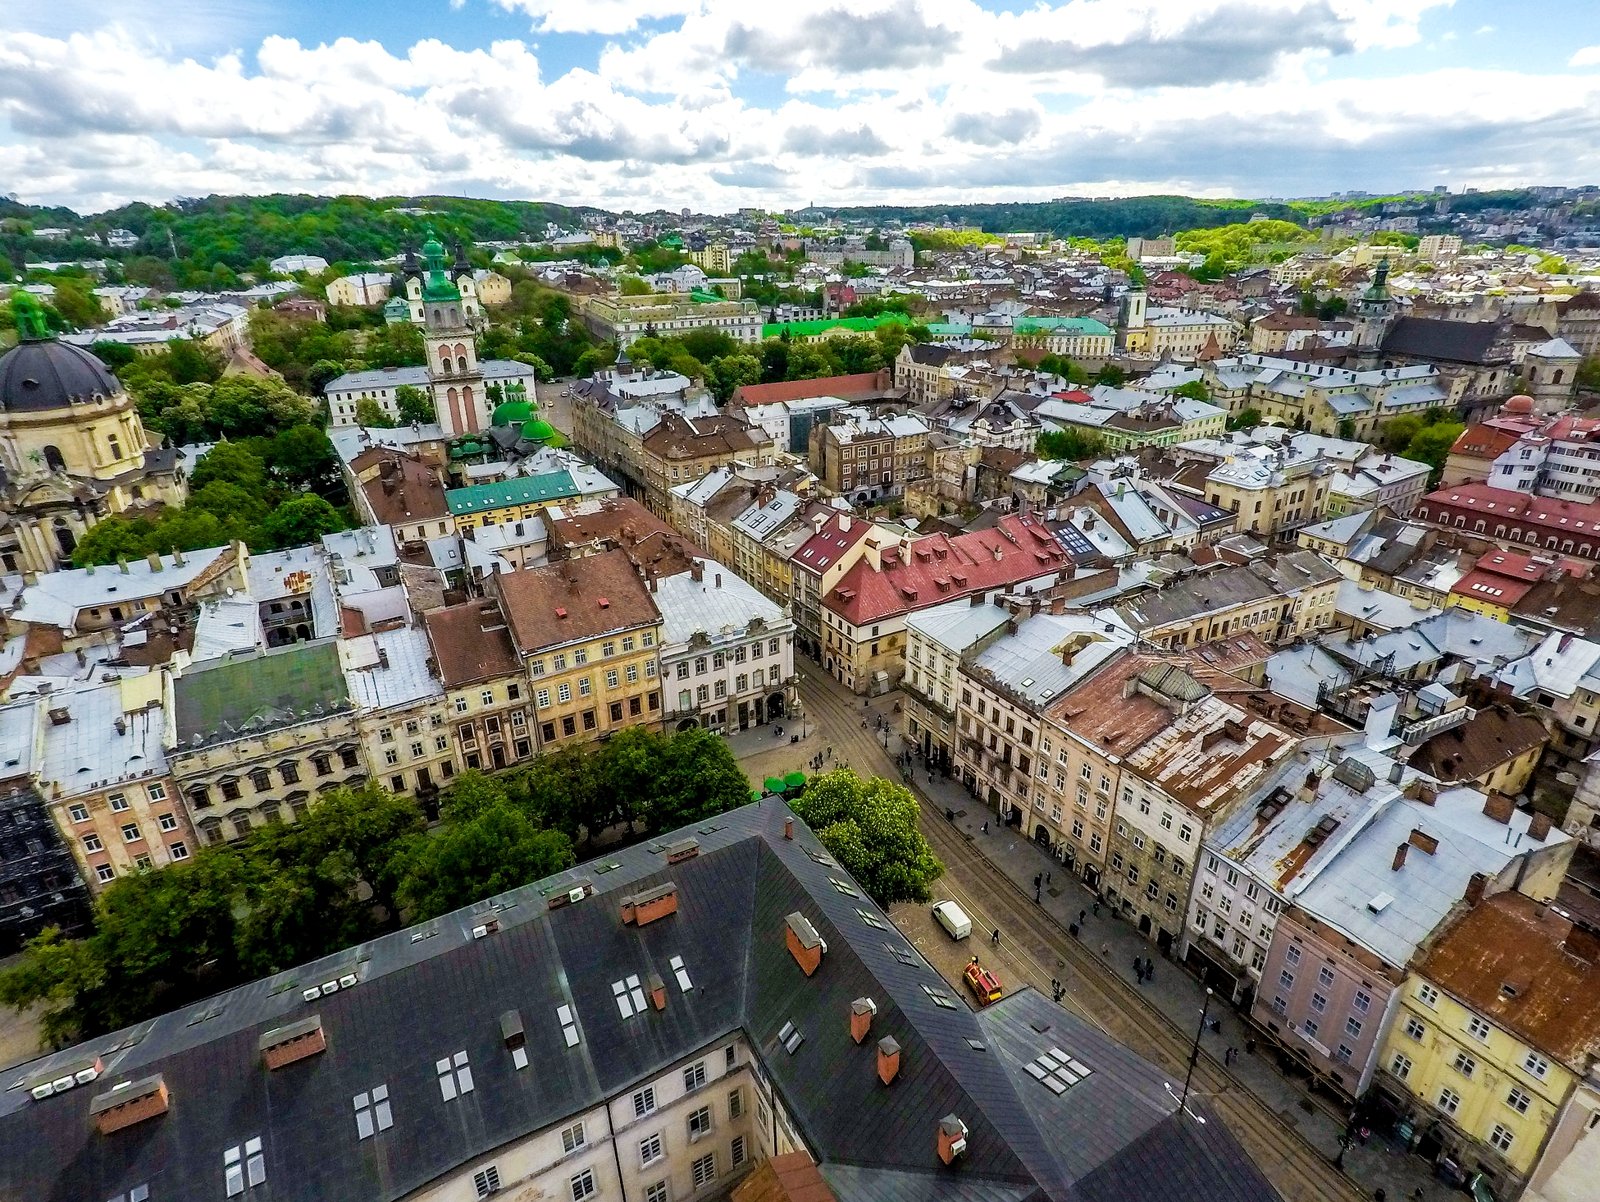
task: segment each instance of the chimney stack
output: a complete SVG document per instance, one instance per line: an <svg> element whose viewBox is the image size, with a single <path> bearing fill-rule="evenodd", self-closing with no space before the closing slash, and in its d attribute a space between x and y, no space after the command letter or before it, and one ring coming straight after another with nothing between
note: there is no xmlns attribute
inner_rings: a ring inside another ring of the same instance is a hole
<svg viewBox="0 0 1600 1202"><path fill-rule="evenodd" d="M1486 816L1503 825L1508 825L1516 808L1514 800L1506 794L1496 791L1492 791L1487 795L1483 808L1483 812Z"/></svg>
<svg viewBox="0 0 1600 1202"><path fill-rule="evenodd" d="M850 1029L852 1040L857 1044L862 1044L869 1033L872 1020L876 1013L876 1004L870 997L862 997L855 1000L851 1006Z"/></svg>
<svg viewBox="0 0 1600 1202"><path fill-rule="evenodd" d="M785 917L785 938L788 949L808 979L819 969L826 946L810 921L796 910Z"/></svg>
<svg viewBox="0 0 1600 1202"><path fill-rule="evenodd" d="M666 882L661 885L624 897L620 905L623 925L633 925L641 928L678 911L678 899L675 882Z"/></svg>
<svg viewBox="0 0 1600 1202"><path fill-rule="evenodd" d="M1527 834L1531 840L1543 842L1550 832L1552 825L1552 820L1547 814L1535 811L1532 816Z"/></svg>
<svg viewBox="0 0 1600 1202"><path fill-rule="evenodd" d="M664 1011L666 1006L666 991L664 982L659 973L652 972L648 977L649 995L652 1006L658 1011Z"/></svg>
<svg viewBox="0 0 1600 1202"><path fill-rule="evenodd" d="M1474 907L1483 901L1487 885L1487 876L1482 873L1473 873L1468 882L1464 895L1464 900L1469 907Z"/></svg>
<svg viewBox="0 0 1600 1202"><path fill-rule="evenodd" d="M784 836L785 840L793 840L794 836L794 821L792 817L784 819Z"/></svg>
<svg viewBox="0 0 1600 1202"><path fill-rule="evenodd" d="M1393 871L1398 871L1403 867L1406 861L1409 843L1401 842L1396 849L1391 866Z"/></svg>
<svg viewBox="0 0 1600 1202"><path fill-rule="evenodd" d="M968 1131L966 1125L953 1113L944 1117L939 1123L937 1141L937 1151L940 1159L946 1166L951 1165L966 1152Z"/></svg>
<svg viewBox="0 0 1600 1202"><path fill-rule="evenodd" d="M90 1115L101 1135L107 1135L166 1113L169 1108L169 1094L161 1074L157 1073L139 1080L121 1083L94 1097L90 1104Z"/></svg>
<svg viewBox="0 0 1600 1202"><path fill-rule="evenodd" d="M898 1073L901 1051L899 1044L892 1036L885 1036L877 1042L877 1073L880 1080L885 1086L892 1084Z"/></svg>
<svg viewBox="0 0 1600 1202"><path fill-rule="evenodd" d="M319 1015L313 1015L305 1019L263 1033L259 1040L259 1047L265 1067L271 1071L325 1051L327 1046Z"/></svg>

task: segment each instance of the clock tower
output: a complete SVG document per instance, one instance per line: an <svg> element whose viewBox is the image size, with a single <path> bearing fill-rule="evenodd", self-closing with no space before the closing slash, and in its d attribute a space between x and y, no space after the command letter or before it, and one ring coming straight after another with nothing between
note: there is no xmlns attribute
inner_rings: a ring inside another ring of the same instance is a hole
<svg viewBox="0 0 1600 1202"><path fill-rule="evenodd" d="M447 436L479 431L488 425L484 379L479 366L475 339L460 291L446 273L444 246L431 234L422 249L426 270L422 288L423 328L430 386L440 425Z"/></svg>

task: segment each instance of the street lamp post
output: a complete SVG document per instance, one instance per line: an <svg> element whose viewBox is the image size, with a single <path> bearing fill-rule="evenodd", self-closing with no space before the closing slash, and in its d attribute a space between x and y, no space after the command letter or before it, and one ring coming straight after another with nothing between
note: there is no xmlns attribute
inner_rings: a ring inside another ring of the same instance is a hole
<svg viewBox="0 0 1600 1202"><path fill-rule="evenodd" d="M1193 1071L1200 1052L1201 1038L1205 1028L1209 1005L1213 992L1212 987L1207 987L1200 1018L1186 1072L1180 1104L1180 1110L1185 1106L1190 1087Z"/></svg>

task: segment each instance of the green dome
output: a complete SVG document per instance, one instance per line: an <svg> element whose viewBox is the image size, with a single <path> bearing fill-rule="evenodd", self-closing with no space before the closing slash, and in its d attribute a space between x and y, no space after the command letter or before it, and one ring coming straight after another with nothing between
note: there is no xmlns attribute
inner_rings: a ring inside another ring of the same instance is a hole
<svg viewBox="0 0 1600 1202"><path fill-rule="evenodd" d="M541 419L533 419L524 423L522 427L522 437L526 440L538 442L548 442L556 437L556 430L551 424Z"/></svg>
<svg viewBox="0 0 1600 1202"><path fill-rule="evenodd" d="M534 412L534 408L528 401L505 401L496 407L491 418L491 425L498 426L521 425L529 421Z"/></svg>
<svg viewBox="0 0 1600 1202"><path fill-rule="evenodd" d="M444 255L444 247L438 239L430 234L422 247L422 253L424 260L442 260Z"/></svg>

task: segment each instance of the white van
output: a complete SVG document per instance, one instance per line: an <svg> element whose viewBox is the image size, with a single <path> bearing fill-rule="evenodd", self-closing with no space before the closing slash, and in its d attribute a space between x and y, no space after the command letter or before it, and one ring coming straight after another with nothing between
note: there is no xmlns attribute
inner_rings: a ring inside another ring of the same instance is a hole
<svg viewBox="0 0 1600 1202"><path fill-rule="evenodd" d="M946 931L952 939L959 940L966 938L970 935L972 927L971 920L955 901L946 900L937 903L931 908L935 919Z"/></svg>

